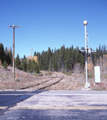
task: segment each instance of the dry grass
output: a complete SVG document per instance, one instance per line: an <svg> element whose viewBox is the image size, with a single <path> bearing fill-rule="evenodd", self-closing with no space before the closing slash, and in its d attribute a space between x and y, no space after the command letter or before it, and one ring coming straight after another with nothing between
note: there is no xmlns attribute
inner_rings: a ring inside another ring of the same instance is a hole
<svg viewBox="0 0 107 120"><path fill-rule="evenodd" d="M16 69L15 71L16 75L15 80L13 78L12 69L11 67L7 67L9 68L5 70L1 68L0 71L0 90L11 89L20 89L26 87L32 86L38 83L42 82L47 79L49 79L49 75L45 76L47 75L42 76L39 76L39 74L35 76L35 75L21 71Z"/></svg>
<svg viewBox="0 0 107 120"><path fill-rule="evenodd" d="M84 88L85 84L85 74L77 74L72 73L71 75L69 74L66 75L62 73L58 72L42 71L41 70L42 76L39 76L37 73L35 77L35 74L33 74L27 73L16 69L16 78L17 79L13 80L12 73L12 68L10 67L9 66L7 70L2 70L4 69L0 68L0 90L11 89L18 89L27 88L27 87L31 89L31 88L34 89L38 89L30 86L32 86L45 81L49 79L51 78L49 77L56 77L54 76L60 77L64 77L61 81L56 84L46 88L44 89L51 90L73 90L71 91L82 90L80 89ZM99 84L95 84L95 79L93 74L89 74L90 78L89 76L88 81L91 85L91 90L107 90L107 75L106 73L101 75L101 83Z"/></svg>

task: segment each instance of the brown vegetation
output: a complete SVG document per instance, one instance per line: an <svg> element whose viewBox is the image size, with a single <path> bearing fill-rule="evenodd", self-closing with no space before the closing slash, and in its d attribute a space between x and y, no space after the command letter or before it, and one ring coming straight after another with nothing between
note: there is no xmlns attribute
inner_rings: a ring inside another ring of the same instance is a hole
<svg viewBox="0 0 107 120"><path fill-rule="evenodd" d="M32 56L28 56L27 59L30 60L28 59L33 60L38 63L37 56L33 56L32 58Z"/></svg>
<svg viewBox="0 0 107 120"><path fill-rule="evenodd" d="M36 87L37 84L43 83L47 80L51 80L50 79L57 76L57 79L53 79L53 80L49 82L52 82L59 79L63 76L63 79L59 82L53 85L46 88L44 89L51 90L74 90L72 91L78 90L82 90L83 87L84 89L85 83L85 73L83 74L84 73L79 74L75 73L69 73L64 74L60 72L55 72L43 71L42 70L40 74L32 74L21 71L16 69L16 76L15 80L13 80L12 73L12 69L11 67L7 67L9 68L7 69L0 68L0 90L4 90L9 89L13 90L20 89L25 89L23 88L30 90L35 90L39 88L40 87ZM101 83L99 84L95 84L94 74L93 73L89 73L88 76L88 80L91 85L91 90L107 90L107 73L101 74ZM46 83L45 83L46 86L48 84ZM41 84L42 87L44 84Z"/></svg>

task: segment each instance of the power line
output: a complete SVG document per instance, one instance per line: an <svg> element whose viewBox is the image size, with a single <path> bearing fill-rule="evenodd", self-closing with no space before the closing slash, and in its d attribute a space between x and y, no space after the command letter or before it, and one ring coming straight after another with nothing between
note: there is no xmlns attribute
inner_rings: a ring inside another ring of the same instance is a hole
<svg viewBox="0 0 107 120"><path fill-rule="evenodd" d="M23 38L21 41L22 41L25 46L23 47L27 46L25 47L28 48L30 47L31 48L32 45L27 41L22 31L21 30L20 28L19 31L21 35ZM31 55L32 57L32 52ZM32 50L34 50L33 48ZM23 39L24 39L24 40L23 41ZM26 42L25 43L25 41L26 41ZM32 49L30 49L30 50L31 50Z"/></svg>

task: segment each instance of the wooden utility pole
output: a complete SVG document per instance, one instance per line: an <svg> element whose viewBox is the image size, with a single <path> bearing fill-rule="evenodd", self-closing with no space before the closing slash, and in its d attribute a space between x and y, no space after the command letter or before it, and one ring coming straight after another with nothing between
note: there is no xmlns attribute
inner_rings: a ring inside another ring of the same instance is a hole
<svg viewBox="0 0 107 120"><path fill-rule="evenodd" d="M15 51L15 27L19 27L21 26L17 26L13 25L14 26L9 26L7 27L12 27L13 29L13 71L12 69L13 76L14 81L15 79L15 67L14 63Z"/></svg>
<svg viewBox="0 0 107 120"><path fill-rule="evenodd" d="M29 49L31 50L31 56L32 58L32 53L33 49Z"/></svg>

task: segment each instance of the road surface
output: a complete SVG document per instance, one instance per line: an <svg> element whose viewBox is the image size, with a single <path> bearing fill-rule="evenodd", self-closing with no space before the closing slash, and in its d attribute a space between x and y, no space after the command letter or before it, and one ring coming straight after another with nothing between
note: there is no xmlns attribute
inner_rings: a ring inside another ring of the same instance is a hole
<svg viewBox="0 0 107 120"><path fill-rule="evenodd" d="M107 120L107 92L105 91L73 91L46 91L38 90L36 91L31 92L27 91L4 91L0 92L0 120Z"/></svg>

